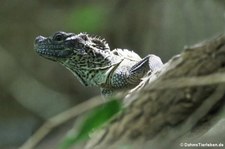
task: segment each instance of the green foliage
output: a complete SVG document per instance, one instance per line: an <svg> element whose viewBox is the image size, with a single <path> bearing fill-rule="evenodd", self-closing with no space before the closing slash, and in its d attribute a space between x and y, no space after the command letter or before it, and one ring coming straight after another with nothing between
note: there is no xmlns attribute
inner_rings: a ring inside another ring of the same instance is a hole
<svg viewBox="0 0 225 149"><path fill-rule="evenodd" d="M68 23L68 27L76 31L93 32L97 31L98 30L102 30L105 24L104 23L106 19L105 13L106 15L106 9L103 7L102 7L95 5L84 5L83 7L77 8L72 12L70 17L69 18Z"/></svg>
<svg viewBox="0 0 225 149"><path fill-rule="evenodd" d="M83 123L81 126L81 127L77 133L72 132L73 134L66 137L61 145L60 149L67 149L70 147L74 144L79 142L85 139L88 139L89 134L94 130L95 130L101 126L111 118L117 113L121 110L121 102L118 100L112 100L94 109L91 113Z"/></svg>

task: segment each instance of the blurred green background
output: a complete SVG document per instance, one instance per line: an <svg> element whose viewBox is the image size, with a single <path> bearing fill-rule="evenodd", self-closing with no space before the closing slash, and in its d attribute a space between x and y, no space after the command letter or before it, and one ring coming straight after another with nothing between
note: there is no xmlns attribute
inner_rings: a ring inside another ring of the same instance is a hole
<svg viewBox="0 0 225 149"><path fill-rule="evenodd" d="M41 35L48 36L57 31L78 32L85 32L103 37L107 40L111 48L126 48L135 51L143 57L147 54L153 53L161 57L164 62L176 54L180 53L184 46L188 46L203 40L207 39L224 32L225 26L225 2L222 0L206 0L202 1L194 0L183 1L179 0L138 0L115 0L111 1L99 0L64 0L66 1L56 0L41 1L35 0L0 0L0 149L12 149L17 148L47 119L91 97L99 94L99 90L95 88L87 88L82 86L73 75L59 64L49 61L37 55L33 49L33 42L36 36ZM54 148L65 134L66 130L72 126L68 125L63 128L56 130L36 148L41 149L45 149Z"/></svg>

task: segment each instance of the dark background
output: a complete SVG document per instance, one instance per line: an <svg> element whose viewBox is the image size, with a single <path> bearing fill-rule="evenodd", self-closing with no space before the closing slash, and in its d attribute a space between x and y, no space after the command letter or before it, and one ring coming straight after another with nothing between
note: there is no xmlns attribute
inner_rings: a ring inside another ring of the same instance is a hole
<svg viewBox="0 0 225 149"><path fill-rule="evenodd" d="M91 97L99 94L99 90L95 88L89 88L83 87L71 73L59 64L49 61L37 55L33 49L33 42L36 36L41 35L48 36L59 30L78 33L83 32L104 37L108 42L111 48L125 48L136 51L142 57L150 53L153 53L161 57L164 62L182 51L185 46L189 46L200 41L205 40L224 32L225 24L225 4L223 0L206 0L202 1L194 0L183 1L177 0L159 0L155 1L151 0L115 0L111 1L99 0L69 0L65 1L57 0L40 1L36 0L1 0L0 3L0 149L13 149L19 146L47 119ZM58 135L52 134L51 137L42 142L41 149L53 148L58 142ZM62 131L62 137L66 133Z"/></svg>

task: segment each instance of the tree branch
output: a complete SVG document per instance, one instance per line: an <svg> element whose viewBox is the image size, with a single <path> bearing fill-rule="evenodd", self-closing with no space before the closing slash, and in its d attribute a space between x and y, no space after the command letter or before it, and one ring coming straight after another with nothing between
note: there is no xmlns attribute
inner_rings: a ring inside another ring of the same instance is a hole
<svg viewBox="0 0 225 149"><path fill-rule="evenodd" d="M132 145L133 148L135 145L139 148L143 148L150 145L154 148L167 148L174 145L174 141L198 128L199 131L206 123L216 122L215 118L223 112L224 112L225 96L225 35L221 35L213 39L208 40L186 49L180 55L173 58L159 71L147 76L140 85L130 91L130 93L124 99L127 106L126 111L119 115L109 123L106 127L101 130L101 133L96 132L96 135L88 143L87 148L103 148L108 147L115 148L119 145Z"/></svg>

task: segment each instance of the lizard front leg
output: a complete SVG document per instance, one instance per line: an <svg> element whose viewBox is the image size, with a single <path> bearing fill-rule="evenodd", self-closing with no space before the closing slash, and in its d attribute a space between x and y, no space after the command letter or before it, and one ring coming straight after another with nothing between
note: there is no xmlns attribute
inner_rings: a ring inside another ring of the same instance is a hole
<svg viewBox="0 0 225 149"><path fill-rule="evenodd" d="M163 64L161 60L158 56L154 55L150 54L152 55L149 55L144 58L140 61L138 62L133 66L131 68L128 74L127 82L129 82L129 84L135 84L139 83L141 78L149 71L151 72L157 70L163 66Z"/></svg>
<svg viewBox="0 0 225 149"><path fill-rule="evenodd" d="M133 87L140 83L141 79L147 72L151 72L156 70L160 68L164 65L163 64L161 60L158 56L153 55L149 55L147 56L135 64L130 62L130 61L118 66L108 78L106 82L101 88L102 95L106 96L110 96L113 95L114 91L121 91L124 89L128 89ZM131 66L128 65L130 64Z"/></svg>

